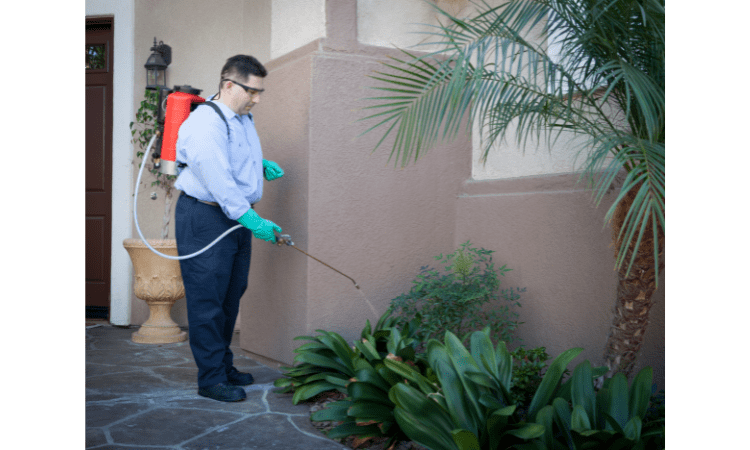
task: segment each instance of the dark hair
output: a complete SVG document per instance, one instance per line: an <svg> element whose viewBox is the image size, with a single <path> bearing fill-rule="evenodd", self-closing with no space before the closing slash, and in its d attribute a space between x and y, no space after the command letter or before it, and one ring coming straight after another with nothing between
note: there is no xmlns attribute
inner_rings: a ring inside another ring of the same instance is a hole
<svg viewBox="0 0 750 450"><path fill-rule="evenodd" d="M267 71L265 68L255 57L246 55L237 55L228 59L221 71L221 79L229 78L239 76L244 82L251 74L262 78L267 75ZM219 90L221 90L222 83L220 81Z"/></svg>

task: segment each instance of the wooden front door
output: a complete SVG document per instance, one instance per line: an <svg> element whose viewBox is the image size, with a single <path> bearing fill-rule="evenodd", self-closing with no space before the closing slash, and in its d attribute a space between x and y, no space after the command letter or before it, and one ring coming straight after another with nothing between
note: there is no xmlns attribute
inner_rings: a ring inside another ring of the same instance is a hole
<svg viewBox="0 0 750 450"><path fill-rule="evenodd" d="M86 198L85 202L86 216L85 234L86 318L108 318L110 305L111 227L112 211L112 164L113 40L113 18L87 19L86 24L86 88L85 99L86 103L85 178Z"/></svg>

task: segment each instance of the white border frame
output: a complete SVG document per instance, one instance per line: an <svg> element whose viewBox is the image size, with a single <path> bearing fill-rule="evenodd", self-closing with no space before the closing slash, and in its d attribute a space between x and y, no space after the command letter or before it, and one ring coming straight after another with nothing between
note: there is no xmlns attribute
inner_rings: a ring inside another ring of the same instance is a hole
<svg viewBox="0 0 750 450"><path fill-rule="evenodd" d="M114 56L112 163L112 215L110 321L113 325L130 326L131 316L132 281L132 268L129 257L122 244L123 240L132 237L132 219L131 215L133 196L133 150L130 131L128 125L133 116L134 78L134 0L86 0L85 17L106 16L114 16Z"/></svg>

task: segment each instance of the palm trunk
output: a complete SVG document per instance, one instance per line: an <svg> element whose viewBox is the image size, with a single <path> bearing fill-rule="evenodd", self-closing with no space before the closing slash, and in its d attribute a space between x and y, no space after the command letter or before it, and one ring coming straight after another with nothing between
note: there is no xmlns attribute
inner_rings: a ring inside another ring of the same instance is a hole
<svg viewBox="0 0 750 450"><path fill-rule="evenodd" d="M619 371L629 377L644 339L645 332L649 321L650 310L653 305L652 296L656 288L656 270L653 252L653 229L649 223L638 249L630 274L626 276L627 265L633 253L633 247L628 249L624 263L618 271L618 280L616 304L614 310L614 316L604 353L604 362L609 370L605 376L609 378ZM618 236L626 215L633 201L638 188L634 188L618 205L612 220L612 229L615 252L619 251L621 241ZM659 229L659 273L664 271L664 229Z"/></svg>

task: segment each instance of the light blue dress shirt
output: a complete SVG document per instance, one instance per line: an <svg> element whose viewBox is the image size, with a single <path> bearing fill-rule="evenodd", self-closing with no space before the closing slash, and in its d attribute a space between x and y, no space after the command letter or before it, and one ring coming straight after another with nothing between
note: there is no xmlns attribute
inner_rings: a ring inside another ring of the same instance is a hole
<svg viewBox="0 0 750 450"><path fill-rule="evenodd" d="M188 164L179 173L175 184L176 188L200 200L217 202L229 219L236 220L248 211L253 203L258 202L262 198L263 182L262 152L259 138L252 119L252 114L238 115L221 102L214 102L224 113L230 128L229 140L225 123L213 108L206 106L198 106L180 126L176 148L176 162Z"/></svg>

